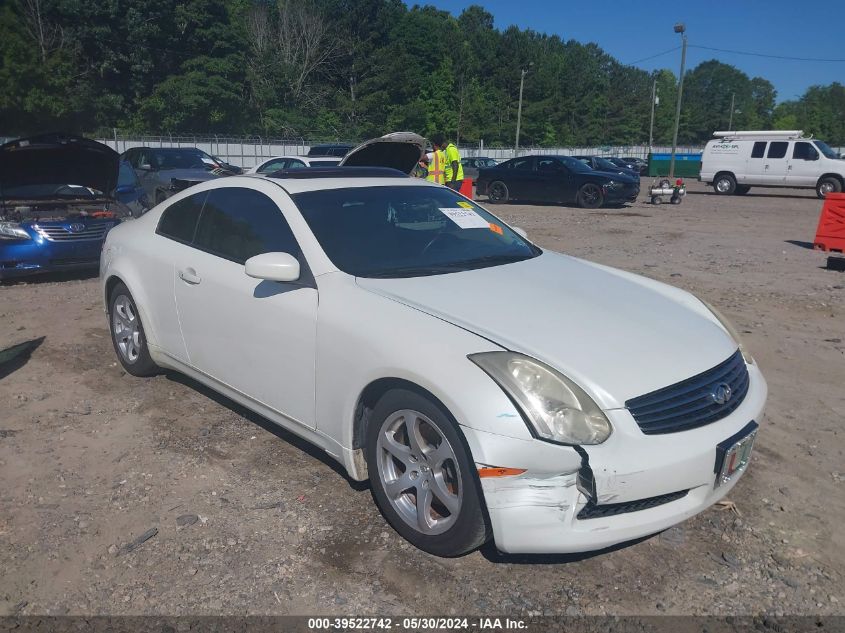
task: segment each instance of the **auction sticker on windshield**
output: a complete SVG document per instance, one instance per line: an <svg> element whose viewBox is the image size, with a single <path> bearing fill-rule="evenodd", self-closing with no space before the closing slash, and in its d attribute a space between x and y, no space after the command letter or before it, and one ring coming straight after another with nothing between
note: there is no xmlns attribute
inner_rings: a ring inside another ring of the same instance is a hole
<svg viewBox="0 0 845 633"><path fill-rule="evenodd" d="M452 208L440 208L441 212L448 217L460 227L465 229L476 228L484 228L489 229L490 223L473 210L460 207Z"/></svg>

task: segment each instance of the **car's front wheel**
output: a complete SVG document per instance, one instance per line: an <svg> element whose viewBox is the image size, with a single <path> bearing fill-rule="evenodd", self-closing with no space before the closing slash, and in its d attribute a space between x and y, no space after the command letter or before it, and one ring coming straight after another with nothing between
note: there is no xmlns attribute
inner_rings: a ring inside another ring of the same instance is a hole
<svg viewBox="0 0 845 633"><path fill-rule="evenodd" d="M109 306L109 321L112 341L120 363L127 372L135 376L150 376L155 374L160 370L150 356L147 345L146 338L138 309L127 287L121 282L114 287L110 295Z"/></svg>
<svg viewBox="0 0 845 633"><path fill-rule="evenodd" d="M488 537L474 466L456 424L440 405L419 393L405 389L396 389L388 392L380 399L371 414L367 434L366 454L373 497L386 519L397 532L418 548L439 556L457 556L473 550L485 542Z"/></svg>
<svg viewBox="0 0 845 633"><path fill-rule="evenodd" d="M602 206L604 202L604 194L601 187L593 183L587 183L580 188L577 198L578 205L583 208L590 208L588 209L598 208Z"/></svg>

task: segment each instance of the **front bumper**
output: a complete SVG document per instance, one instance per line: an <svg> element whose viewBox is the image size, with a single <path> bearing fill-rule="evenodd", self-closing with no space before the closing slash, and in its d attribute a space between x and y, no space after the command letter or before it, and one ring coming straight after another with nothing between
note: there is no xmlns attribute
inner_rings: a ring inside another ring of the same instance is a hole
<svg viewBox="0 0 845 633"><path fill-rule="evenodd" d="M603 445L583 447L595 482L595 499L591 500L577 486L578 469L572 468L574 448L552 445L538 440L503 442L501 437L465 429L471 446L480 446L485 465L514 466L531 454L535 465L519 476L480 479L497 549L511 553L571 553L597 550L656 533L695 515L720 500L731 491L743 473L739 473L729 482L715 487L716 445L735 434L752 420L760 420L767 394L765 381L756 366L749 366L750 387L743 403L727 417L706 426L682 432L647 436L640 431L627 409L606 411L614 428L614 434ZM609 506L631 510L606 516L588 510ZM567 464L565 468L554 469L557 464Z"/></svg>
<svg viewBox="0 0 845 633"><path fill-rule="evenodd" d="M70 243L47 243L34 240L21 241L11 240L0 244L0 279L12 279L42 273L84 269L96 269L99 263L100 251L102 247L102 240L90 242Z"/></svg>

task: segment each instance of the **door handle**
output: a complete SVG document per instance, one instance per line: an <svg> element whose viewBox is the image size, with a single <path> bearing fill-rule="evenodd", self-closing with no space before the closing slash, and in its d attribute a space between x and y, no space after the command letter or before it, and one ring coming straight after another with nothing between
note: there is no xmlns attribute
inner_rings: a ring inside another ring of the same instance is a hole
<svg viewBox="0 0 845 633"><path fill-rule="evenodd" d="M195 285L199 284L201 281L201 277L197 274L195 270L191 268L187 268L187 269L178 271L179 277L188 284Z"/></svg>

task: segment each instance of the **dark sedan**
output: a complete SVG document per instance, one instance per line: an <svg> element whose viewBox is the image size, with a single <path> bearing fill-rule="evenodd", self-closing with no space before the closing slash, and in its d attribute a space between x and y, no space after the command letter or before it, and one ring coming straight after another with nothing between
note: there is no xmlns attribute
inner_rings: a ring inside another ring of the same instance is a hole
<svg viewBox="0 0 845 633"><path fill-rule="evenodd" d="M626 167L621 167L605 158L596 156L572 156L596 171L624 174L631 177L639 181L640 175L638 170Z"/></svg>
<svg viewBox="0 0 845 633"><path fill-rule="evenodd" d="M627 175L597 171L572 157L564 156L524 156L509 160L495 167L479 169L476 193L488 196L490 202L504 202L513 199L562 203L574 203L585 208L597 208L607 204L619 204L636 199L639 193L639 180Z"/></svg>

